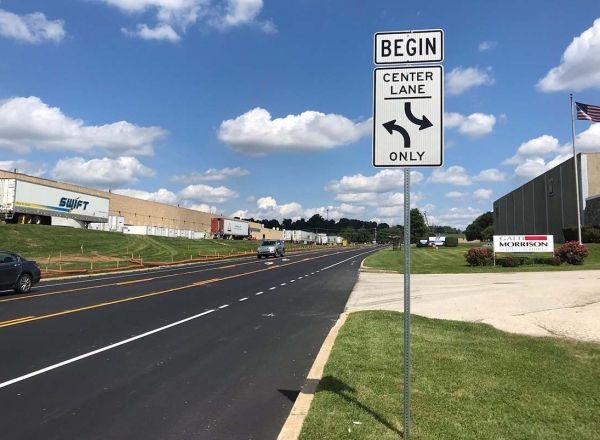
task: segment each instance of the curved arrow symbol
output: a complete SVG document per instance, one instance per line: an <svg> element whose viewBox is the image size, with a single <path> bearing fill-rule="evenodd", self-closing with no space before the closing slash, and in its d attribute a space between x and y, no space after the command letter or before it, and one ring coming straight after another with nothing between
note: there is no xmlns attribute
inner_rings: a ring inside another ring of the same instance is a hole
<svg viewBox="0 0 600 440"><path fill-rule="evenodd" d="M398 132L403 136L404 140L404 147L406 148L410 148L411 144L410 136L409 134L402 126L396 125L396 120L393 120L386 123L382 124L387 131L391 134L393 134L393 130Z"/></svg>
<svg viewBox="0 0 600 440"><path fill-rule="evenodd" d="M412 112L411 107L411 102L406 102L405 105L405 111L406 115L410 122L421 127L418 129L421 130L434 126L433 125L423 114L423 119L421 120L415 117Z"/></svg>

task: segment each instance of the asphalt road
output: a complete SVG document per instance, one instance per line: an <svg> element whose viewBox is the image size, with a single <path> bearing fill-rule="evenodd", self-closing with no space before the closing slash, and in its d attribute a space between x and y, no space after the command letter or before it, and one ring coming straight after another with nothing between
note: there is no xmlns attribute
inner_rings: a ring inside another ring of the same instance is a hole
<svg viewBox="0 0 600 440"><path fill-rule="evenodd" d="M252 259L156 269L142 272L43 282L25 297L8 292L0 296L0 423L3 439L109 439L276 439L324 339L342 311L356 281L361 260L377 248L356 249L344 248L290 255L283 259Z"/></svg>

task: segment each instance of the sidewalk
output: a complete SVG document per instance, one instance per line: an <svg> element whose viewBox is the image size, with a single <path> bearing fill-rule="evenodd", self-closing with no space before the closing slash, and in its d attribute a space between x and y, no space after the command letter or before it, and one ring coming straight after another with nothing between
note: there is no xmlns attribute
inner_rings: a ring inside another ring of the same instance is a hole
<svg viewBox="0 0 600 440"><path fill-rule="evenodd" d="M411 275L411 313L432 318L481 322L490 324L503 331L538 336L560 336L592 342L600 343L600 271L581 271L496 274L459 274ZM361 272L357 283L346 306L346 313L361 310L388 310L403 311L403 275L399 274Z"/></svg>

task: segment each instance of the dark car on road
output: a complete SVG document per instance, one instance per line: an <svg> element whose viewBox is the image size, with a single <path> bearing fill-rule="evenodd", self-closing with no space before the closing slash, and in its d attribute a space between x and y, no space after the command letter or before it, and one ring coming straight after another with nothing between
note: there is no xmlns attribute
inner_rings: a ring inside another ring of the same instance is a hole
<svg viewBox="0 0 600 440"><path fill-rule="evenodd" d="M13 252L4 250L0 250L0 291L4 290L13 289L18 293L28 293L35 284L39 283L41 276L41 272L36 262L25 258Z"/></svg>

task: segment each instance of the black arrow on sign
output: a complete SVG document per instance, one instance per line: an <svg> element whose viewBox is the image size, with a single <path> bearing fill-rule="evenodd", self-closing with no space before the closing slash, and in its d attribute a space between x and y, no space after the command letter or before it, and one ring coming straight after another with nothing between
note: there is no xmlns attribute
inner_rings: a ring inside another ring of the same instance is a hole
<svg viewBox="0 0 600 440"><path fill-rule="evenodd" d="M434 126L433 125L423 114L423 119L421 120L417 118L412 114L411 107L411 102L406 102L405 105L405 111L406 115L410 122L421 127L418 129L421 130Z"/></svg>
<svg viewBox="0 0 600 440"><path fill-rule="evenodd" d="M382 124L387 131L391 134L393 134L393 130L398 132L403 136L404 140L404 147L406 148L410 148L411 144L410 136L409 134L402 126L396 125L396 120L393 120L386 123Z"/></svg>

